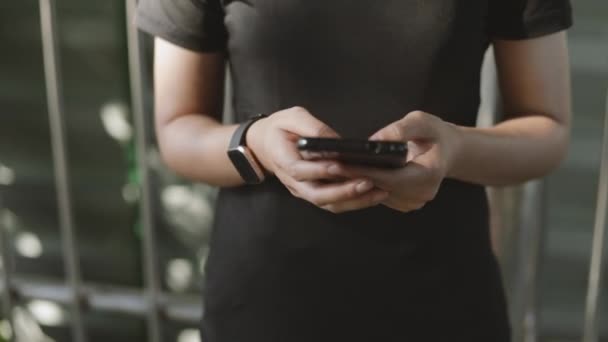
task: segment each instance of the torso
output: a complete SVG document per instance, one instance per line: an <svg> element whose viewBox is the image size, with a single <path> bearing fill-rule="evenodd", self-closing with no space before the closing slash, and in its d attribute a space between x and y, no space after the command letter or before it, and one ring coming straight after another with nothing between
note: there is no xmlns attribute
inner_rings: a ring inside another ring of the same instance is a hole
<svg viewBox="0 0 608 342"><path fill-rule="evenodd" d="M424 340L509 341L508 323L498 269L490 248L486 196L482 187L446 179L436 199L417 212L403 214L381 206L341 215L330 214L294 197L275 179L261 185L227 189L221 191L206 273L203 340L213 342L244 341L417 341ZM263 0L225 1L226 23L230 35L228 51L233 76L235 116L240 120L257 113L270 113L299 104L346 137L364 137L413 110L423 110L460 125L474 126L479 102L479 72L486 45L486 0L379 0L372 3L360 1Z"/></svg>

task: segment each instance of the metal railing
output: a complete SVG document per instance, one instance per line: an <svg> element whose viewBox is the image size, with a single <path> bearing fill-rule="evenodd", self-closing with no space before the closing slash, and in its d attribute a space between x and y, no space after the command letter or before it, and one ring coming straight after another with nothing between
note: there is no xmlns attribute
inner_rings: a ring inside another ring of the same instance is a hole
<svg viewBox="0 0 608 342"><path fill-rule="evenodd" d="M544 221L546 209L545 180L537 180L526 183L523 187L520 209L519 234L517 241L518 249L516 264L519 276L514 281L515 297L511 303L514 320L513 328L513 335L516 341L529 342L534 342L538 341L539 303L537 294L540 263L545 231Z"/></svg>
<svg viewBox="0 0 608 342"><path fill-rule="evenodd" d="M171 320L192 324L198 324L202 315L202 309L199 296L193 295L171 295L160 293L152 303L146 294L139 289L127 287L84 284L81 288L83 301L87 310L96 310L142 316L148 316L150 311L156 311L164 317ZM74 292L72 288L58 281L20 277L13 277L10 290L6 291L5 286L0 286L0 290L4 293L12 293L12 297L28 300L33 299L42 299L66 305L73 305Z"/></svg>
<svg viewBox="0 0 608 342"><path fill-rule="evenodd" d="M2 294L3 305L2 308L4 314L11 326L14 326L12 317L13 299L13 294L10 289L10 285L12 282L13 264L10 249L10 238L7 229L0 222L0 240L2 273L1 286L3 287ZM3 208L2 198L0 195L0 209Z"/></svg>
<svg viewBox="0 0 608 342"><path fill-rule="evenodd" d="M141 188L140 212L143 231L142 263L144 267L144 286L149 309L147 313L148 327L148 337L151 342L161 342L161 329L159 311L157 299L161 291L157 263L155 228L152 207L152 192L150 184L150 170L147 160L149 154L148 144L149 130L145 119L144 108L143 81L141 59L141 44L136 27L132 21L135 16L135 11L137 4L137 0L126 0L126 13L131 91L131 98L134 116L135 130L135 144Z"/></svg>
<svg viewBox="0 0 608 342"><path fill-rule="evenodd" d="M144 289L113 286L97 286L83 283L76 240L68 166L68 158L60 66L61 62L58 48L56 0L39 0L45 78L53 160L63 258L66 271L66 282L61 282L20 277L13 274L9 231L0 226L0 243L3 272L0 287L3 298L4 316L11 321L14 304L20 300L42 299L69 306L71 310L72 337L75 342L84 342L88 340L82 314L90 310L99 310L147 317L148 341L162 342L161 318L196 325L202 316L202 309L199 296L170 294L162 292L157 264L157 252L154 221L152 211L152 192L147 157L149 153L150 130L145 119L144 105L141 44L138 32L132 22L136 7L136 0L125 0L132 105L134 116L136 139L135 144L141 189L140 211L142 226L142 264L144 268ZM11 339L16 339L13 332Z"/></svg>
<svg viewBox="0 0 608 342"><path fill-rule="evenodd" d="M55 0L39 0L42 36L44 66L51 140L59 216L63 256L67 277L67 282L72 290L71 307L73 323L72 325L74 340L78 342L86 342L86 337L82 319L82 291L81 286L82 280L80 270L78 250L75 240L74 229L74 224L70 191L70 180L67 162L67 152L62 91L59 51L57 45L56 6Z"/></svg>
<svg viewBox="0 0 608 342"><path fill-rule="evenodd" d="M601 161L596 213L593 236L589 277L588 290L586 300L584 331L583 342L599 342L599 328L600 310L599 305L602 293L601 294L604 273L606 256L606 247L608 243L607 225L608 205L608 94L606 100L606 113L604 119L603 141L601 153Z"/></svg>

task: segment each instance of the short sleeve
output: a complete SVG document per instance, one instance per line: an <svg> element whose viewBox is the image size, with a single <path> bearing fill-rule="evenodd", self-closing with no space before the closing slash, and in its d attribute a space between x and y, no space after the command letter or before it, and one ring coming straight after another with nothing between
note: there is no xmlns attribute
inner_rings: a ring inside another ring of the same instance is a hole
<svg viewBox="0 0 608 342"><path fill-rule="evenodd" d="M166 40L187 49L202 52L220 51L226 49L227 33L224 21L224 10L219 0L139 0L135 21L137 26L143 31Z"/></svg>
<svg viewBox="0 0 608 342"><path fill-rule="evenodd" d="M572 26L572 9L570 0L488 0L489 6L489 34L491 38L514 40L526 39L538 37L558 32L566 29Z"/></svg>

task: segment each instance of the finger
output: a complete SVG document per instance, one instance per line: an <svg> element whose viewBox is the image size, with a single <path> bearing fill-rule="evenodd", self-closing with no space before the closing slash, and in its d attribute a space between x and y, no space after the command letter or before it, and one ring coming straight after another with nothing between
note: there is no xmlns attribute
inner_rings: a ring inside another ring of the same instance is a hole
<svg viewBox="0 0 608 342"><path fill-rule="evenodd" d="M338 213L357 210L375 206L379 204L383 201L387 199L389 195L385 190L375 189L353 199L345 201L339 202L334 203L323 206L322 208L331 212Z"/></svg>
<svg viewBox="0 0 608 342"><path fill-rule="evenodd" d="M436 138L436 131L433 124L434 121L432 115L419 111L415 111L410 113L409 113L403 118L383 128L371 136L369 140L387 140L404 141L404 142L412 140L432 140Z"/></svg>
<svg viewBox="0 0 608 342"><path fill-rule="evenodd" d="M413 141L421 140L423 141L436 139L437 135L437 130L435 126L437 123L437 118L421 111L416 111L409 113L396 123L401 134L401 138L405 141L415 140Z"/></svg>
<svg viewBox="0 0 608 342"><path fill-rule="evenodd" d="M275 151L275 155L274 162L277 168L283 171L289 175L293 164L303 160L301 155L298 150L296 146L291 140L291 134L286 132L282 132L283 137L277 145L276 143Z"/></svg>
<svg viewBox="0 0 608 342"><path fill-rule="evenodd" d="M396 169L388 169L348 165L342 165L340 169L340 175L347 178L364 178L369 179L379 188L387 190L394 190L394 184L398 183L401 186L406 186L410 183L419 183L423 180L426 173L426 168L421 165L411 161L407 166Z"/></svg>
<svg viewBox="0 0 608 342"><path fill-rule="evenodd" d="M287 171L290 176L297 181L314 181L326 179L333 179L341 177L335 173L335 170L340 170L340 166L334 161L313 161L299 160L291 163Z"/></svg>
<svg viewBox="0 0 608 342"><path fill-rule="evenodd" d="M402 134L401 129L397 121L390 124L381 129L372 135L369 140L392 141L405 141Z"/></svg>
<svg viewBox="0 0 608 342"><path fill-rule="evenodd" d="M385 169L369 167L350 165L343 165L341 168L341 176L353 179L356 178L363 178L371 180L376 186L382 189L390 189L391 186L400 175L397 173L401 171L390 169Z"/></svg>
<svg viewBox="0 0 608 342"><path fill-rule="evenodd" d="M338 183L331 183L327 184L311 182L297 182L291 186L296 190L298 196L320 207L337 202L341 202L353 199L373 189L374 185L371 181L362 179Z"/></svg>
<svg viewBox="0 0 608 342"><path fill-rule="evenodd" d="M323 151L309 151L303 150L305 151L300 151L300 155L301 155L303 159L310 160L314 160L329 159L334 160L338 158L339 154L339 153L335 152Z"/></svg>
<svg viewBox="0 0 608 342"><path fill-rule="evenodd" d="M307 110L301 107L293 107L282 112L290 111L290 115L286 115L281 121L281 128L299 136L310 137L338 137L338 134L330 127L316 118Z"/></svg>
<svg viewBox="0 0 608 342"><path fill-rule="evenodd" d="M308 181L322 179L328 179L345 178L343 177L338 177L341 169L340 164L335 161L330 159L322 160L306 160L304 155L298 149L296 145L290 142L293 140L294 134L287 132L283 132L284 138L284 142L277 145L275 155L276 156L274 161L277 168L282 170L288 175L298 181Z"/></svg>

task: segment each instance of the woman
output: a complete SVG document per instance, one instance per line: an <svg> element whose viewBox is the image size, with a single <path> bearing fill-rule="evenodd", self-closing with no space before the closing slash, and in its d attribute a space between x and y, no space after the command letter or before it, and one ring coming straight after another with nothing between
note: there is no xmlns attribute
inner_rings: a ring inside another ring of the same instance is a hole
<svg viewBox="0 0 608 342"><path fill-rule="evenodd" d="M547 174L559 164L568 147L570 119L570 92L565 30L572 24L569 0L383 0L379 1L315 0L140 0L138 26L157 37L155 56L156 127L162 155L169 167L186 177L221 187L204 286L205 312L201 329L204 342L265 341L508 341L510 333L499 272L490 244L485 187L515 184ZM410 147L409 164L400 170L389 170L350 166L332 160L306 161L298 154L294 141L300 136L335 136L407 141ZM505 120L491 128L474 128L479 102L480 65L488 44L494 45L506 113ZM221 124L225 62L230 62L234 91L232 100L238 125ZM229 146L254 155L228 158ZM268 176L258 184L254 168L261 167ZM248 120L259 113L272 115Z"/></svg>

